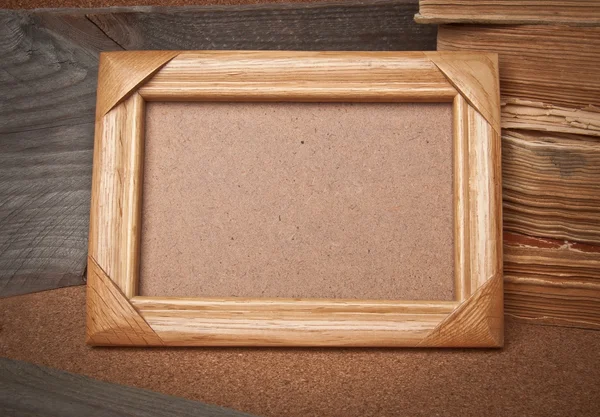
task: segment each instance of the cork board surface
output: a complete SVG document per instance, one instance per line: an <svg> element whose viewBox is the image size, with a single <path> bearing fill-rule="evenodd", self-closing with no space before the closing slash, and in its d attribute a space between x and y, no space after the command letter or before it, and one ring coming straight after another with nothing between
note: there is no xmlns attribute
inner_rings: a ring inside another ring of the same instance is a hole
<svg viewBox="0 0 600 417"><path fill-rule="evenodd" d="M506 323L506 346L501 350L371 349L227 348L94 348L84 345L85 319L85 287L72 287L10 298L0 299L0 356L34 363L81 374L106 381L129 385L236 409L266 417L345 416L491 416L600 416L600 368L597 363L600 353L600 331L520 324L508 319Z"/></svg>
<svg viewBox="0 0 600 417"><path fill-rule="evenodd" d="M452 113L451 104L373 103L147 103L141 246L140 295L158 296L222 296L453 300L453 230Z"/></svg>

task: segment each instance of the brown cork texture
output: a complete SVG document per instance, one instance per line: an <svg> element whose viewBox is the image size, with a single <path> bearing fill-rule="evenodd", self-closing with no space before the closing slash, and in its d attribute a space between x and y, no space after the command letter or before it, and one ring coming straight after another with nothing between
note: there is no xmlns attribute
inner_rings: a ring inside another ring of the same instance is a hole
<svg viewBox="0 0 600 417"><path fill-rule="evenodd" d="M141 250L140 294L155 296L218 296L453 300L453 230L452 117L450 104L229 103L147 103Z"/></svg>
<svg viewBox="0 0 600 417"><path fill-rule="evenodd" d="M600 416L599 387L600 367L596 366L600 351L600 332L579 329L529 325L507 320L504 348L475 350L395 349L233 348L96 348L85 345L85 287L73 287L0 300L0 355L85 375L102 380L129 385L239 410L264 417L345 416L430 416L435 415L468 417L493 415L512 416Z"/></svg>

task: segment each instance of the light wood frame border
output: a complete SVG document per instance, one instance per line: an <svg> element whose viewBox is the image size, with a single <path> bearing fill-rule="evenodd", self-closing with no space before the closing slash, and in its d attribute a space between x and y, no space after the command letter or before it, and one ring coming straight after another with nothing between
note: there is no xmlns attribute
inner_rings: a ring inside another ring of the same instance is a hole
<svg viewBox="0 0 600 417"><path fill-rule="evenodd" d="M87 341L91 345L252 346L355 346L498 347L503 345L503 321L499 99L497 54L430 52L397 52L135 51L101 53L99 71L88 262ZM413 301L302 299L188 298L138 297L137 292L139 264L145 101L185 101L194 101L423 102L453 102L454 141L455 301Z"/></svg>

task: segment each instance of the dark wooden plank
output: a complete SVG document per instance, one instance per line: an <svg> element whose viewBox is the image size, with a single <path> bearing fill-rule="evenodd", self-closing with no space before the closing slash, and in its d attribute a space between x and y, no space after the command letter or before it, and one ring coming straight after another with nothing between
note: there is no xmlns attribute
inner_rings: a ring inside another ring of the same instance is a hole
<svg viewBox="0 0 600 417"><path fill-rule="evenodd" d="M83 272L85 268L91 174L91 159L98 50L120 49L84 16L37 16L29 13L0 11L0 297L83 283Z"/></svg>
<svg viewBox="0 0 600 417"><path fill-rule="evenodd" d="M416 0L388 1L246 6L231 8L220 7L87 9L21 12L0 11L0 297L83 283L87 243L97 62L99 51L122 49L263 49L318 50L435 50L436 28L430 25L417 25L412 20L417 8Z"/></svg>
<svg viewBox="0 0 600 417"><path fill-rule="evenodd" d="M127 12L111 13L88 13L88 17L93 21L109 36L126 49L249 49L262 50L267 49L290 50L434 50L437 28L432 25L417 25L412 18L419 8L415 0L401 1L364 1L299 5L295 4L252 6L234 8L212 7L180 9L151 8L152 13Z"/></svg>
<svg viewBox="0 0 600 417"><path fill-rule="evenodd" d="M87 377L14 360L0 358L0 415L17 417L33 416L38 417L53 416L70 417L93 416L180 417L194 416L211 417L242 417L251 415L233 410L131 387L98 381Z"/></svg>

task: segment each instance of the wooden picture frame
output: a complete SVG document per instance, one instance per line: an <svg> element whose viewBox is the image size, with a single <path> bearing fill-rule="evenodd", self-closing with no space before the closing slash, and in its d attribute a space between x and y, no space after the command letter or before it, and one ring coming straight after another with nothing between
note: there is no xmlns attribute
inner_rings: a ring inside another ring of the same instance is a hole
<svg viewBox="0 0 600 417"><path fill-rule="evenodd" d="M346 346L499 347L503 345L503 311L500 155L500 113L497 54L476 53L424 52L311 52L257 51L137 51L101 53L99 71L89 245L87 307L87 343L92 345L179 346ZM279 101L330 102L453 102L454 192L454 211L455 271L455 301L300 299L189 298L139 297L137 293L141 221L145 101Z"/></svg>

